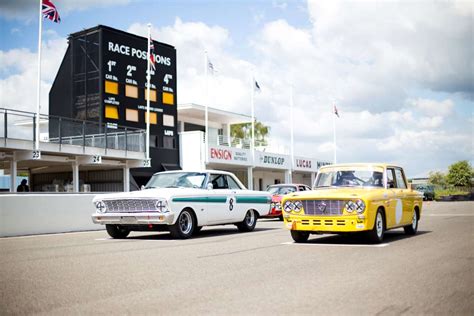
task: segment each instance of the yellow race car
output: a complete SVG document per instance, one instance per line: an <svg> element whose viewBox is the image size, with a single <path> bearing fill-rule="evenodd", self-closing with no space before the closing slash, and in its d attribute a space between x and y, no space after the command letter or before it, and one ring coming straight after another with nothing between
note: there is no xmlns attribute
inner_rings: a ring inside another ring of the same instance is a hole
<svg viewBox="0 0 474 316"><path fill-rule="evenodd" d="M320 167L312 191L298 192L286 195L282 198L282 204L284 224L291 232L291 236L295 242L306 242L311 234L365 232L372 242L379 243L383 240L384 232L389 229L403 227L406 233L412 235L416 234L422 210L422 196L419 191L412 190L406 179L403 169L398 166L386 164L339 164Z"/></svg>

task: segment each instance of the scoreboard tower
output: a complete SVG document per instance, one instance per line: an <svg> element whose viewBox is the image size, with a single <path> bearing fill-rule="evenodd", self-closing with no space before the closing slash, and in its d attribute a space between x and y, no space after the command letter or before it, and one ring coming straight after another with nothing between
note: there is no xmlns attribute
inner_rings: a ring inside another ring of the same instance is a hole
<svg viewBox="0 0 474 316"><path fill-rule="evenodd" d="M108 129L113 129L121 126L146 129L147 82L146 78L147 66L147 38L141 37L102 25L71 34L68 39L68 47L50 92L49 99L49 114L63 117L96 122ZM179 168L179 147L177 133L176 49L172 46L154 41L155 69L151 71L150 90L150 156L153 167L132 169L131 173L139 185L144 184L154 172ZM73 131L69 131L70 137Z"/></svg>

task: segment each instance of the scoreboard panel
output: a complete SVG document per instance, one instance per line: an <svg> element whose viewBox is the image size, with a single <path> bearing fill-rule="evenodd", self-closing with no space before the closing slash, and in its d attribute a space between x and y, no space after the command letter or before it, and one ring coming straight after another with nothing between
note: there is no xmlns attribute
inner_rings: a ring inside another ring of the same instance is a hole
<svg viewBox="0 0 474 316"><path fill-rule="evenodd" d="M107 28L102 30L101 42L102 60L102 79L104 83L103 106L103 114L104 122L126 126L141 128L146 128L147 90L147 53L148 39ZM175 138L177 134L176 80L176 50L171 46L154 41L155 69L150 68L150 134L157 137L152 139L157 143L150 142L152 147L177 147L176 138L170 142L169 137Z"/></svg>

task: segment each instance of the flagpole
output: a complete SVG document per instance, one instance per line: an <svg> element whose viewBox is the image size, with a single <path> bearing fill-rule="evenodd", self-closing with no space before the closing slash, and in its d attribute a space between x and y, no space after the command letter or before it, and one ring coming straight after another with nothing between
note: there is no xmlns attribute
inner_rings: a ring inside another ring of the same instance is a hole
<svg viewBox="0 0 474 316"><path fill-rule="evenodd" d="M147 104L146 119L147 117L146 124L146 159L150 158L149 154L150 138L150 82L151 78L150 69L150 55L151 33L151 24L149 23L147 24L148 28L148 37L147 58Z"/></svg>
<svg viewBox="0 0 474 316"><path fill-rule="evenodd" d="M42 22L43 18L42 13L42 0L39 0L39 24L38 47L38 66L37 89L37 104L36 108L35 127L35 150L39 150L39 138L40 126L39 128L40 120L40 103L41 81L41 57L42 35Z"/></svg>
<svg viewBox="0 0 474 316"><path fill-rule="evenodd" d="M337 155L336 138L336 122L335 115L336 117L335 108L335 101L333 104L333 114L332 112L333 120L333 137L334 155L334 164L338 163L337 162Z"/></svg>
<svg viewBox="0 0 474 316"><path fill-rule="evenodd" d="M293 180L292 178L294 159L294 120L293 101L293 85L290 85L290 142L291 142L290 146L291 156L290 175L290 182L294 181Z"/></svg>
<svg viewBox="0 0 474 316"><path fill-rule="evenodd" d="M254 103L255 83L255 79L256 78L252 77L251 84L251 145L252 155L252 159L253 165L255 162L255 112Z"/></svg>
<svg viewBox="0 0 474 316"><path fill-rule="evenodd" d="M209 64L207 52L205 49L205 152L205 167L209 161L209 137L208 132L209 128L208 123L208 109L209 97L208 70Z"/></svg>

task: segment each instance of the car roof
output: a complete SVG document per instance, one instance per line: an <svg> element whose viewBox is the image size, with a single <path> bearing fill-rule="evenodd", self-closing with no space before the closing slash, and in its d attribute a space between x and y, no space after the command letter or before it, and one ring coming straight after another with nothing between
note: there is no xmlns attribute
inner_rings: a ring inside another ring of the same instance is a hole
<svg viewBox="0 0 474 316"><path fill-rule="evenodd" d="M336 164L326 165L319 168L322 169L330 168L345 167L366 167L364 166L371 167L375 167L384 168L392 167L401 168L401 167L395 164L387 163L342 163L340 164Z"/></svg>
<svg viewBox="0 0 474 316"><path fill-rule="evenodd" d="M205 170L180 170L164 171L154 173L156 174L162 174L181 173L213 173L229 175L233 175L235 176L233 173L225 171L219 170L215 170L207 169Z"/></svg>
<svg viewBox="0 0 474 316"><path fill-rule="evenodd" d="M279 183L281 184L277 184L269 185L269 187L276 187L293 186L308 186L308 187L310 186L306 184L292 183Z"/></svg>

